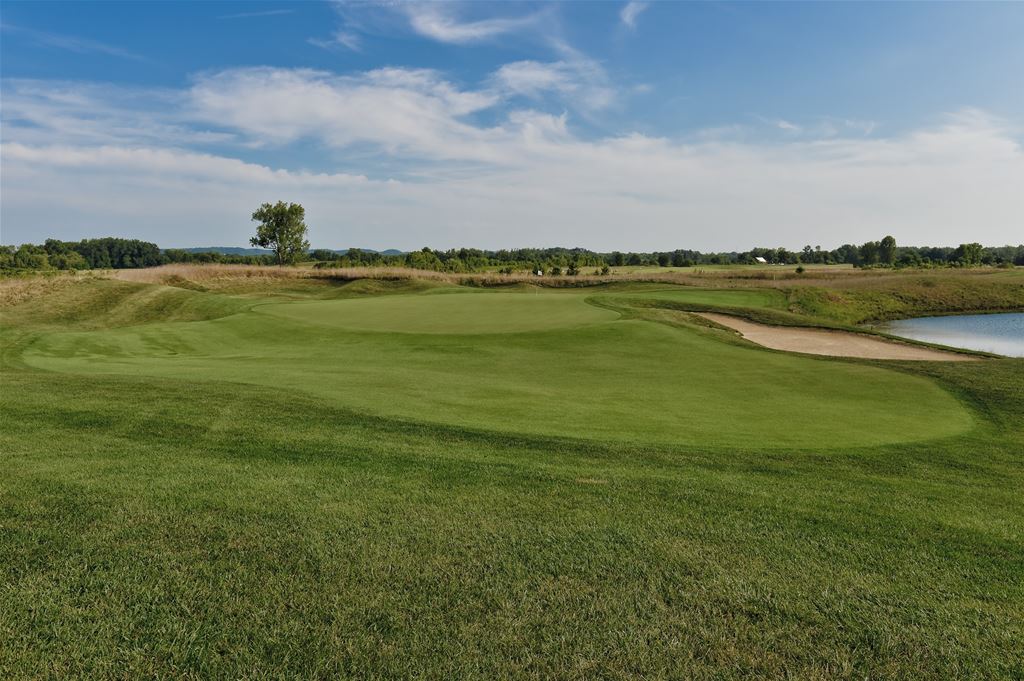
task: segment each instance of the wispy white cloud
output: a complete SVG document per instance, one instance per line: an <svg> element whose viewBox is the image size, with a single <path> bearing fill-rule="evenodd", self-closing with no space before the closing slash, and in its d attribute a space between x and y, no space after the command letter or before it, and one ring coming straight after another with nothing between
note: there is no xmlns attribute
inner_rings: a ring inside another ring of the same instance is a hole
<svg viewBox="0 0 1024 681"><path fill-rule="evenodd" d="M146 58L128 50L91 39L38 30L12 25L8 23L0 23L0 31L23 35L39 45L52 47L80 54L98 54L125 59L140 61L146 61Z"/></svg>
<svg viewBox="0 0 1024 681"><path fill-rule="evenodd" d="M636 22L639 15L648 8L649 3L634 0L627 3L620 12L620 19L629 29L636 29Z"/></svg>
<svg viewBox="0 0 1024 681"><path fill-rule="evenodd" d="M338 29L332 35L330 39L312 38L307 39L309 43L325 49L335 49L342 47L355 52L361 51L362 47L362 39L358 34L352 31L342 29Z"/></svg>
<svg viewBox="0 0 1024 681"><path fill-rule="evenodd" d="M758 121L774 129L781 130L789 137L809 139L825 139L839 137L854 134L865 137L871 136L877 127L877 121L821 116L804 120L798 123L787 119L772 119L760 116L754 116Z"/></svg>
<svg viewBox="0 0 1024 681"><path fill-rule="evenodd" d="M573 106L588 110L600 110L608 107L615 100L615 92L608 82L608 78L600 66L589 60L561 61L547 63L527 60L502 65L492 77L497 88L504 92L537 99L551 92L556 93Z"/></svg>
<svg viewBox="0 0 1024 681"><path fill-rule="evenodd" d="M876 121L866 120L858 120L844 119L843 123L847 128L860 131L863 135L867 136L872 134L877 126Z"/></svg>
<svg viewBox="0 0 1024 681"><path fill-rule="evenodd" d="M52 143L56 140L68 144L169 144L181 145L225 143L236 139L235 133L197 124L182 114L188 93L174 89L124 87L112 84L28 79L8 79L3 82L3 107L1 111L6 139L34 143Z"/></svg>
<svg viewBox="0 0 1024 681"><path fill-rule="evenodd" d="M456 5L440 3L406 3L399 6L407 17L411 28L420 35L443 43L465 44L484 41L499 36L535 27L544 14L540 12L514 17L502 17L477 20L461 20L455 13Z"/></svg>
<svg viewBox="0 0 1024 681"><path fill-rule="evenodd" d="M343 187L370 182L365 176L342 173L314 173L302 171L275 170L263 165L245 162L234 158L177 149L159 148L106 146L92 147L53 145L30 146L18 143L7 143L2 150L8 162L65 169L110 170L131 174L140 173L165 179L184 178L199 182L207 181L256 183L279 186Z"/></svg>
<svg viewBox="0 0 1024 681"><path fill-rule="evenodd" d="M253 18L285 15L294 13L294 9L274 9L272 10L268 10L249 12L237 13L219 16L220 19L232 19Z"/></svg>

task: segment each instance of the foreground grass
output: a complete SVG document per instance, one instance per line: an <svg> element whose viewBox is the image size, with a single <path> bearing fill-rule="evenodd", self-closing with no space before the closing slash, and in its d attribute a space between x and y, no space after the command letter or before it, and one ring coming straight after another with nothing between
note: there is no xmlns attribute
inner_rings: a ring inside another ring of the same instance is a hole
<svg viewBox="0 0 1024 681"><path fill-rule="evenodd" d="M151 309L132 290L119 305L83 296L73 312L51 314L60 297L29 300L4 312L0 506L0 675L6 678L471 677L594 677L1013 678L1023 675L1024 512L1018 495L1024 481L1024 360L998 360L959 365L905 364L897 370L940 386L973 416L973 430L931 441L856 447L768 447L754 438L724 446L703 440L670 443L530 435L514 417L505 428L477 428L356 411L301 386L257 385L194 377L40 371L25 362L27 350L70 327L107 335ZM221 307L197 301L177 308L184 319L236 320L262 314L253 297L229 298ZM891 374L890 365L811 361L813 371L844 365ZM384 333L331 330L380 342ZM875 421L834 425L872 431ZM712 332L665 329L676 338ZM420 344L445 336L411 335ZM779 355L725 345L766 358Z"/></svg>

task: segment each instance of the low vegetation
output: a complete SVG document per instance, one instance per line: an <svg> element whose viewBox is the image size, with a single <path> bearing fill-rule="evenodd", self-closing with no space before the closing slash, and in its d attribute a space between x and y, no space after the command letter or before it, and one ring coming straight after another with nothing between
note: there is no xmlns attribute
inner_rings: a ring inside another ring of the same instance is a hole
<svg viewBox="0 0 1024 681"><path fill-rule="evenodd" d="M66 270L143 268L169 264L305 265L320 268L398 268L451 273L536 274L554 276L606 275L643 269L679 269L743 265L766 266L796 265L796 273L803 274L809 267L843 264L860 268L923 269L954 267L1010 267L1024 265L1024 246L985 247L977 243L962 244L958 247L898 247L892 236L858 245L847 244L830 251L808 246L796 252L781 248L756 248L743 252L706 253L685 249L663 252L633 253L614 252L600 253L580 248L523 248L492 251L470 248L439 250L426 247L406 254L398 251L380 252L355 248L340 250L310 249L302 205L280 203L263 205L253 213L253 220L260 223L250 244L267 249L241 254L245 249L162 249L155 244L132 239L105 238L68 242L48 238L43 245L0 246L0 273Z"/></svg>

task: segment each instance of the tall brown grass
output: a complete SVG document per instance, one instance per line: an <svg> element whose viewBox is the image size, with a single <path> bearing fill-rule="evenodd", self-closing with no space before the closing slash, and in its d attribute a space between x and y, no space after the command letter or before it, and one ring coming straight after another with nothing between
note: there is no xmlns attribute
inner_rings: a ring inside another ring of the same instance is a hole
<svg viewBox="0 0 1024 681"><path fill-rule="evenodd" d="M112 276L126 281L161 283L178 278L199 283L243 279L290 280L312 279L349 281L365 279L386 280L407 280L414 279L447 283L455 285L496 286L516 284L529 284L553 287L571 287L623 282L657 282L688 285L727 285L735 280L748 285L769 285L773 282L793 282L862 276L858 270L842 270L842 274L814 271L798 274L790 270L705 270L698 268L690 270L624 272L603 275L582 273L576 276L538 276L524 272L510 274L486 273L452 273L396 267L360 267L315 269L291 267L209 264L173 264L153 268L115 271Z"/></svg>
<svg viewBox="0 0 1024 681"><path fill-rule="evenodd" d="M556 288L583 287L606 284L647 282L715 288L772 288L792 290L809 286L835 290L858 291L897 289L906 292L936 286L942 288L979 281L989 276L1013 287L1024 285L1024 269L1010 271L991 268L916 270L898 270L835 268L810 268L801 274L789 267L707 270L697 267L687 270L623 272L606 275L584 274L577 276L539 277L526 273L505 274L491 273L449 273L392 267L375 268L371 267L320 269L293 267L211 264L173 264L153 268L80 272L53 272L0 278L0 305L10 306L87 279L106 278L128 282L172 285L181 287L235 292L256 291L292 282L313 285L362 280L422 280L441 284L492 287L529 285Z"/></svg>
<svg viewBox="0 0 1024 681"><path fill-rule="evenodd" d="M8 276L0 277L0 307L4 307L16 305L48 292L75 285L79 281L98 278L103 275L93 272L67 271L48 271L46 272L20 273L16 276Z"/></svg>

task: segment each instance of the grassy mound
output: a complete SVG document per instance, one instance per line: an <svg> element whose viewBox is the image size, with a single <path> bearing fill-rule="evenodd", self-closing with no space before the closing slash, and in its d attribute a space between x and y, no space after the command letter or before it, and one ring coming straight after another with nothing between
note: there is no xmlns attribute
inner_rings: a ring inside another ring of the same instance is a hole
<svg viewBox="0 0 1024 681"><path fill-rule="evenodd" d="M208 293L191 286L160 286L101 278L54 277L12 282L0 295L0 317L12 328L38 327L103 329L157 322L194 321L218 318L246 310L252 303L238 298Z"/></svg>

